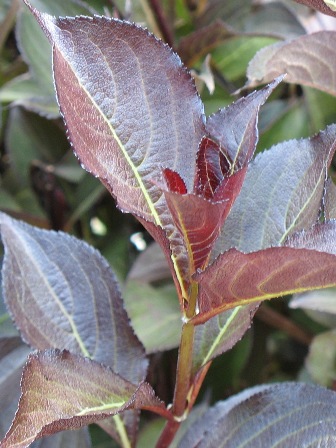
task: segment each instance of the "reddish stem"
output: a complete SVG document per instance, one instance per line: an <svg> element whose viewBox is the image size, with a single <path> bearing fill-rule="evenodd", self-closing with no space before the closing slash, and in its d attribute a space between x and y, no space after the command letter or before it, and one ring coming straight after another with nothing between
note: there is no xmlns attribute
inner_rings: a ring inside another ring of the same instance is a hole
<svg viewBox="0 0 336 448"><path fill-rule="evenodd" d="M181 423L175 420L169 420L167 423L156 444L156 448L168 448L175 436L177 431L179 428Z"/></svg>

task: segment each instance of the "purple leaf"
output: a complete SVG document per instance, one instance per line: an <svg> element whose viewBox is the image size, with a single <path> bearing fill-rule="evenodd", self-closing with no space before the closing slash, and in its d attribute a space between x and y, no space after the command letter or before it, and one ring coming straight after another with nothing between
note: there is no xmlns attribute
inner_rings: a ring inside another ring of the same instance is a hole
<svg viewBox="0 0 336 448"><path fill-rule="evenodd" d="M75 151L85 168L100 178L115 197L121 209L130 212L158 225L169 225L169 217L165 212L163 192L152 182L161 180L161 169L169 167L180 174L189 187L195 171L194 162L198 144L204 133L203 106L197 94L193 81L176 54L167 46L143 29L132 24L102 17L66 19L57 19L32 9L33 13L54 46L54 74L58 100L69 131L69 136Z"/></svg>
<svg viewBox="0 0 336 448"><path fill-rule="evenodd" d="M256 86L262 83L268 82L275 77L285 73L287 74L285 81L289 83L300 84L315 88L336 96L336 78L335 67L333 63L336 57L336 49L334 44L336 35L335 31L322 31L311 34L302 36L292 40L274 44L260 50L255 56L250 63L247 72L248 81L247 86Z"/></svg>
<svg viewBox="0 0 336 448"><path fill-rule="evenodd" d="M275 88L282 80L284 76L280 76L261 90L250 93L247 97L239 99L234 103L226 108L219 111L208 118L206 125L206 130L208 135L219 144L222 152L230 163L230 175L236 171L247 166L251 159L255 151L258 139L258 131L257 126L259 110L264 103Z"/></svg>
<svg viewBox="0 0 336 448"><path fill-rule="evenodd" d="M327 171L336 148L336 126L332 125L312 138L283 142L260 154L251 162L241 191L224 225L221 235L216 242L211 257L212 261L221 253L233 247L245 252L256 251L260 249L283 243L290 234L298 230L311 227L317 220L320 214L322 205Z"/></svg>
<svg viewBox="0 0 336 448"><path fill-rule="evenodd" d="M250 447L277 447L281 448L310 446L333 447L336 442L335 430L336 420L334 409L336 405L336 393L315 385L295 383L283 383L254 387L219 403L212 407L191 426L179 444L179 448L233 448L245 446Z"/></svg>
<svg viewBox="0 0 336 448"><path fill-rule="evenodd" d="M38 229L11 218L4 214L0 214L0 222L2 239L5 247L5 257L3 267L3 278L4 294L7 306L25 341L35 348L42 350L48 348L68 349L75 353L87 356L112 367L115 372L136 383L142 381L146 373L147 362L145 358L143 347L134 334L129 322L114 275L107 262L95 249L80 240L63 233Z"/></svg>
<svg viewBox="0 0 336 448"><path fill-rule="evenodd" d="M5 248L5 257L3 267L3 290L8 308L24 340L33 347L41 350L49 348L68 349L72 352L87 356L112 367L114 371L133 383L137 384L144 380L147 369L147 363L143 346L135 335L129 322L115 277L107 262L98 252L85 243L66 234L38 229L11 218L4 214L0 214L1 235ZM133 428L135 424L130 424L128 429ZM132 418L137 422L137 415Z"/></svg>
<svg viewBox="0 0 336 448"><path fill-rule="evenodd" d="M325 189L324 204L324 211L325 219L328 220L335 219L336 217L336 186L330 178L326 181Z"/></svg>
<svg viewBox="0 0 336 448"><path fill-rule="evenodd" d="M1 448L9 448L15 446L19 448L28 447L35 439L53 434L62 430L79 428L86 425L119 413L127 409L149 409L168 417L169 413L159 399L155 397L153 389L146 383L136 386L115 374L111 369L81 356L55 350L30 355L23 372L21 386L22 392L17 413L12 425L5 438L0 444Z"/></svg>

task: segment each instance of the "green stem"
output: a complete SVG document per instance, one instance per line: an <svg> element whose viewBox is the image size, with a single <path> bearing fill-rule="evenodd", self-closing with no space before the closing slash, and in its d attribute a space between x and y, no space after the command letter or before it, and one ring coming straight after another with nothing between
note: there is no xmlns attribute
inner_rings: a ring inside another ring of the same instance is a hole
<svg viewBox="0 0 336 448"><path fill-rule="evenodd" d="M176 382L174 394L174 398L172 411L176 420L183 420L185 412L188 407L187 398L191 383L191 379L192 359L193 351L194 333L195 329L194 325L190 323L187 323L183 325L178 360Z"/></svg>

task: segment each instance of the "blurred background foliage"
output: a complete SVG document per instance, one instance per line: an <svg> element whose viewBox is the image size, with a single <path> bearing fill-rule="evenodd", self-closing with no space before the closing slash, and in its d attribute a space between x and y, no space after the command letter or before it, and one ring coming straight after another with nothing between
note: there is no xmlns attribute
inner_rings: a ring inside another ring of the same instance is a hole
<svg viewBox="0 0 336 448"><path fill-rule="evenodd" d="M126 305L137 333L151 356L149 380L163 400L171 402L180 323L178 304L164 259L136 219L115 209L112 199L98 180L82 169L72 152L55 98L51 64L51 47L34 19L20 0L0 0L0 209L15 217L41 227L69 232L96 246L109 261L123 285ZM205 106L206 114L210 114L248 92L245 88L247 65L258 50L272 44L320 30L336 30L336 19L320 14L290 0L275 1L251 0L58 0L30 0L37 9L59 16L87 15L100 14L137 22L171 45L191 71ZM316 293L292 299L281 299L262 305L255 318L253 327L233 349L214 361L205 384L203 398L210 402L222 399L246 387L262 382L297 379L313 381L335 389L336 373L336 318L335 291L328 291L321 297ZM336 97L307 86L282 83L261 110L259 152L280 141L308 136L336 121ZM17 337L0 300L0 340ZM112 446L96 428L93 432L95 447ZM145 432L141 439L144 446L149 446ZM8 353L0 350L1 357Z"/></svg>

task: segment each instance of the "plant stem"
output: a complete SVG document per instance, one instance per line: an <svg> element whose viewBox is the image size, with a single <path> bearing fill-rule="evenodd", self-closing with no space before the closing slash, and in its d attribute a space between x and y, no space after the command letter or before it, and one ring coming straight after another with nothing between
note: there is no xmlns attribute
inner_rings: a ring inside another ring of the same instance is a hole
<svg viewBox="0 0 336 448"><path fill-rule="evenodd" d="M192 361L193 349L194 333L195 329L194 325L190 323L187 323L183 325L178 360L176 382L174 396L173 407L172 411L176 419L183 419L185 412L188 407L187 398L191 385L191 377Z"/></svg>
<svg viewBox="0 0 336 448"><path fill-rule="evenodd" d="M156 444L156 448L168 448L173 440L178 429L179 429L181 422L179 422L175 420L169 420L164 428Z"/></svg>

